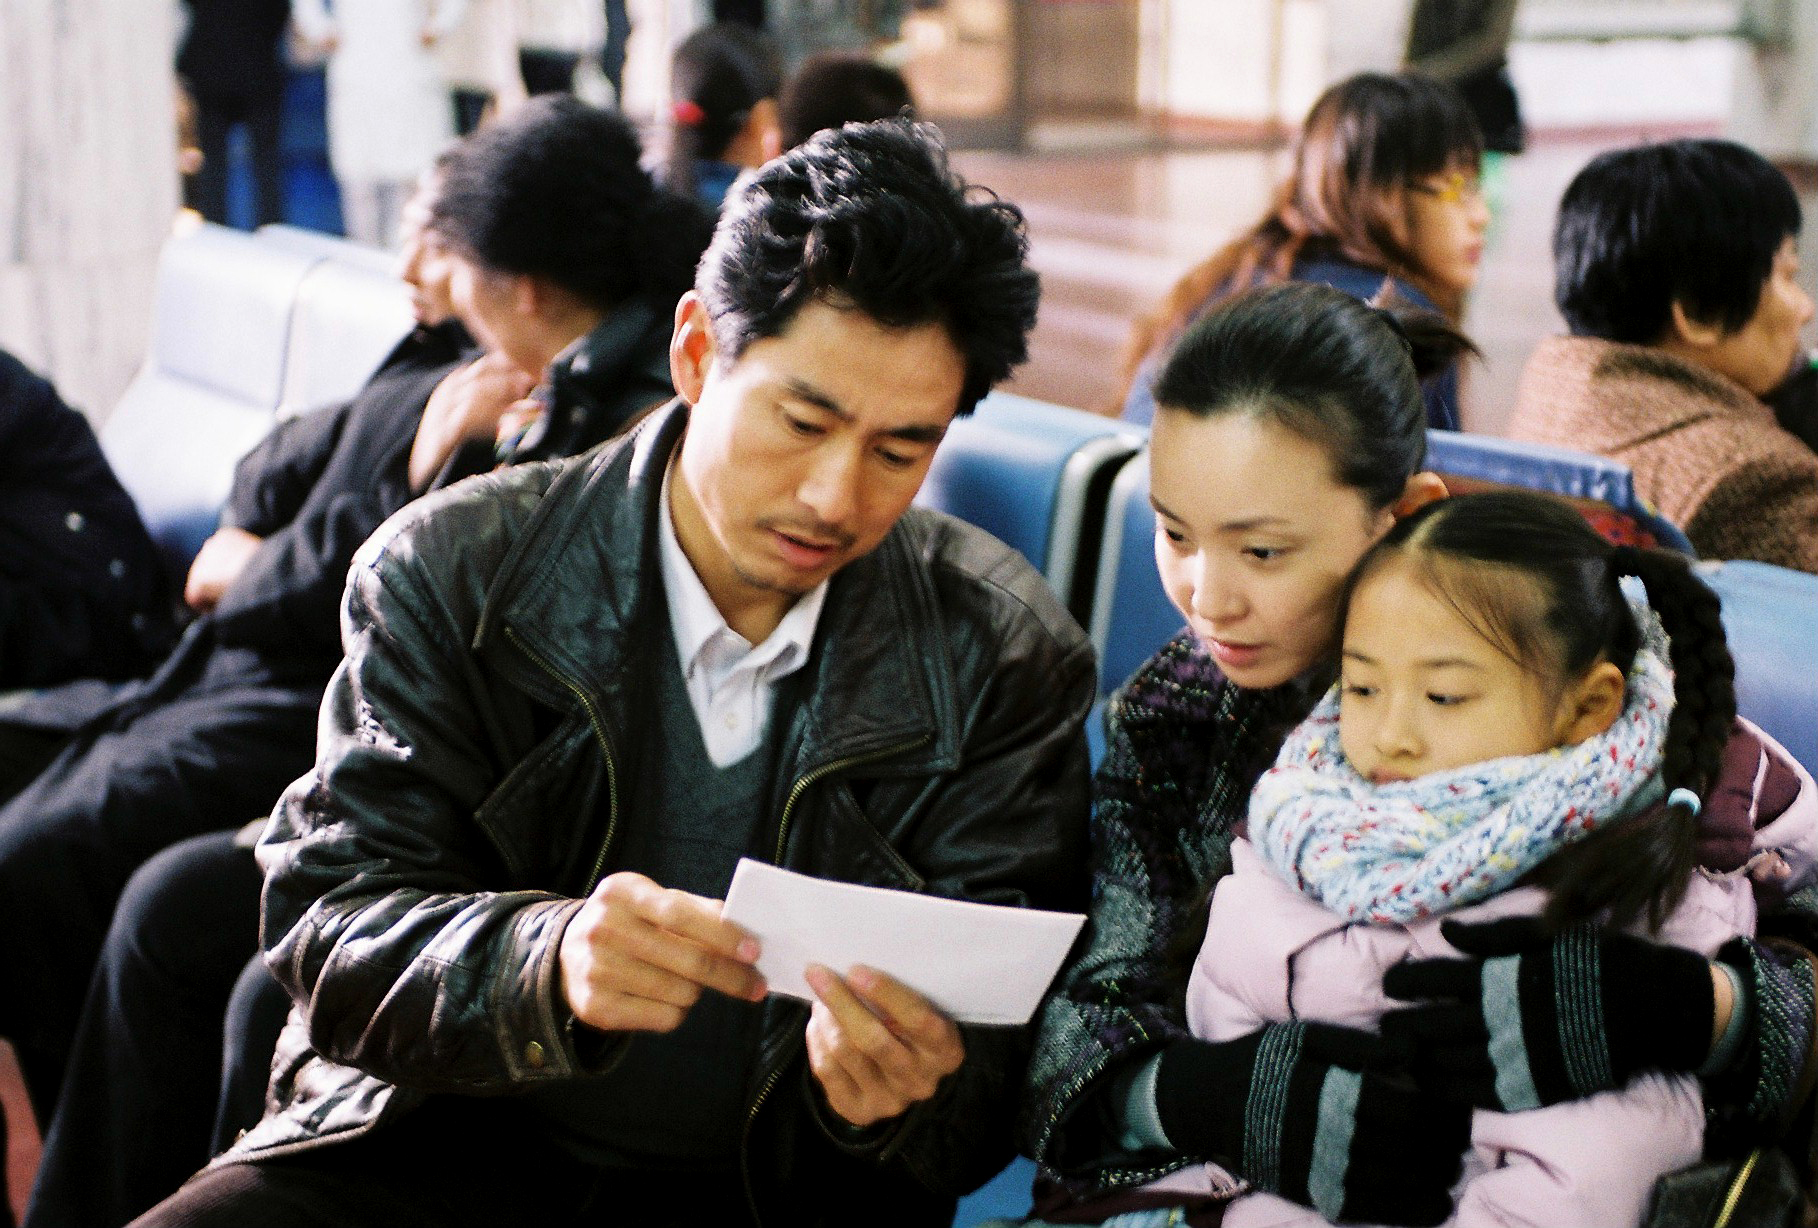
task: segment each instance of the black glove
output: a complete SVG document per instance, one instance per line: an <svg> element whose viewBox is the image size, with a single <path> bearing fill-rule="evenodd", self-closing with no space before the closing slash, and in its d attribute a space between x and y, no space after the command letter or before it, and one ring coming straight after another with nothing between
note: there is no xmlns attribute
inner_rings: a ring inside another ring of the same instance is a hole
<svg viewBox="0 0 1818 1228"><path fill-rule="evenodd" d="M1276 1024L1230 1042L1177 1041L1164 1051L1156 1080L1156 1106L1162 1127L1178 1150L1219 1160L1258 1187L1317 1210L1329 1220L1414 1225L1439 1225L1452 1214L1451 1188L1458 1181L1470 1135L1470 1110L1430 1096L1379 1070L1392 1055L1379 1037L1329 1024Z"/></svg>
<svg viewBox="0 0 1818 1228"><path fill-rule="evenodd" d="M1621 1086L1640 1071L1690 1072L1702 1065L1710 1048L1714 998L1709 963L1697 953L1579 924L1550 937L1534 917L1477 924L1442 922L1441 934L1473 959L1429 959L1399 964L1384 975L1384 990L1390 997L1424 1004L1388 1013L1382 1020L1383 1035L1406 1050L1419 1085L1477 1107L1518 1111L1576 1099Z"/></svg>

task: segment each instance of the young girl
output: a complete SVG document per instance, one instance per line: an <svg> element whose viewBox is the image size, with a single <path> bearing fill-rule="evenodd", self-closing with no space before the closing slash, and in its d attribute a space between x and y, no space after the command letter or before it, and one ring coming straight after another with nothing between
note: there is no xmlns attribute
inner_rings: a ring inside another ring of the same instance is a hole
<svg viewBox="0 0 1818 1228"><path fill-rule="evenodd" d="M1736 713L1730 662L1714 596L1676 555L1610 546L1563 502L1513 491L1441 500L1400 521L1359 563L1345 605L1340 682L1291 735L1250 799L1247 837L1233 842L1233 873L1217 885L1207 934L1188 986L1187 1018L1194 1035L1218 1042L1291 1020L1398 1032L1388 995L1419 996L1436 965L1393 967L1454 954L1440 917L1480 922L1536 915L1551 933L1605 926L1646 932L1694 981L1732 939L1753 935L1757 906L1749 872L1788 891L1810 877L1818 844L1818 801L1806 779L1795 804L1757 832L1751 790L1717 789ZM1613 1070L1617 1090L1531 1112L1476 1113L1454 1223L1639 1224L1656 1178L1701 1158L1706 1121L1695 1077ZM1320 1159L1326 1104L1359 1095L1360 1076L1336 1067L1317 1086L1283 1084L1278 1106L1284 1133L1301 1132L1311 1152L1303 1206L1258 1191L1227 1208L1227 1228L1356 1218L1347 1197L1363 1175ZM1532 1108L1561 1099L1575 1075L1570 1052L1562 1067L1456 1073L1493 1078L1507 1108ZM1681 1050L1665 1067L1691 1069L1712 1044L1706 1011L1650 1019L1660 1045ZM1697 837L1717 830L1751 839L1757 852L1730 874L1695 869ZM1576 1008L1613 1014L1651 1009L1611 993L1580 995ZM1207 1165L1164 1179L1165 1189L1210 1191L1222 1175ZM1486 1023L1513 1045L1545 1019L1525 1017ZM1719 1033L1708 1065L1720 1068L1741 1038ZM1570 1003L1570 961L1544 972ZM1645 600L1620 585L1632 575L1645 590ZM1511 960L1482 976L1516 975ZM1410 1042L1411 1061L1432 1050Z"/></svg>
<svg viewBox="0 0 1818 1228"><path fill-rule="evenodd" d="M1477 184L1483 142L1464 99L1449 85L1420 76L1366 73L1332 85L1311 107L1291 154L1291 168L1263 219L1180 278L1163 301L1136 324L1126 351L1124 417L1147 424L1157 404L1151 386L1164 351L1208 308L1248 289L1285 282L1325 283L1368 301L1388 284L1414 308L1438 308L1457 321L1477 274L1490 214ZM1424 391L1428 426L1459 429L1456 371L1448 367L1427 381Z"/></svg>
<svg viewBox="0 0 1818 1228"><path fill-rule="evenodd" d="M762 31L738 24L723 22L706 25L690 34L675 50L671 69L672 124L667 156L659 177L671 191L696 197L702 205L717 214L738 175L775 157L781 150L778 98L783 86L781 59L773 41Z"/></svg>

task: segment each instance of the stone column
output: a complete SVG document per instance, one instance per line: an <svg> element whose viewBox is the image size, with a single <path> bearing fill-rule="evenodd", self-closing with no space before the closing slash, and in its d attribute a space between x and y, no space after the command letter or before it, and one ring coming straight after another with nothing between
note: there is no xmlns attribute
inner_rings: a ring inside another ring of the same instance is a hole
<svg viewBox="0 0 1818 1228"><path fill-rule="evenodd" d="M149 331L155 261L178 208L172 55L176 6L169 0L0 0L0 344L54 380L68 401L103 421L142 358Z"/></svg>

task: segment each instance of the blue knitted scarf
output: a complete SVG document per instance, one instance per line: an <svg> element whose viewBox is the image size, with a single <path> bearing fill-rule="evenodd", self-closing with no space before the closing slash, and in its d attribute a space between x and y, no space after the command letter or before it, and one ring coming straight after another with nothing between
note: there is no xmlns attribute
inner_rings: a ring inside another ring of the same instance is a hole
<svg viewBox="0 0 1818 1228"><path fill-rule="evenodd" d="M1335 686L1293 732L1251 795L1248 835L1267 864L1303 893L1350 920L1402 924L1475 903L1502 892L1562 847L1658 798L1659 770L1673 698L1664 631L1646 603L1631 601L1645 641L1629 672L1623 713L1608 731L1579 743L1532 755L1503 758L1379 786L1362 777L1343 754L1338 733L1339 689Z"/></svg>

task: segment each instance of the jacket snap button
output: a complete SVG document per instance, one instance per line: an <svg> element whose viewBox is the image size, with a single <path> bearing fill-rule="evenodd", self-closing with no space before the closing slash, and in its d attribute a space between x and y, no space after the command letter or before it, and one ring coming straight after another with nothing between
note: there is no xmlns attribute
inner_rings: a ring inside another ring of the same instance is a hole
<svg viewBox="0 0 1818 1228"><path fill-rule="evenodd" d="M72 532L82 532L86 525L86 520L82 513L75 511L71 511L65 516L64 521L68 530Z"/></svg>
<svg viewBox="0 0 1818 1228"><path fill-rule="evenodd" d="M543 1046L538 1042L532 1041L527 1044L525 1051L525 1060L531 1069L542 1069L545 1064L545 1052Z"/></svg>

